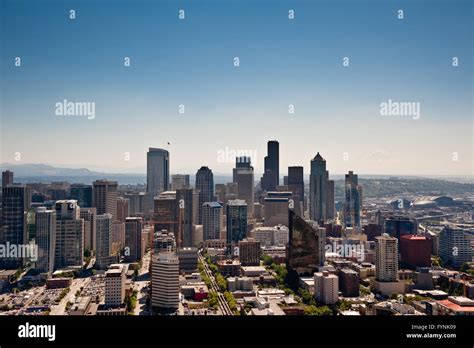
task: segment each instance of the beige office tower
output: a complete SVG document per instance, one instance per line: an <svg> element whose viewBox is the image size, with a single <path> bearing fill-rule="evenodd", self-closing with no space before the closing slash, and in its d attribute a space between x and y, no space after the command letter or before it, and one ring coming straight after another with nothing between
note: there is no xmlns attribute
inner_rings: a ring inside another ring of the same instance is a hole
<svg viewBox="0 0 474 348"><path fill-rule="evenodd" d="M111 251L112 255L119 255L121 250L124 248L125 244L125 222L115 221L113 222L112 231L112 249Z"/></svg>
<svg viewBox="0 0 474 348"><path fill-rule="evenodd" d="M60 200L55 202L56 218L56 236L55 259L55 269L58 269L73 266L83 266L84 240L84 220L80 218L80 210L76 200Z"/></svg>
<svg viewBox="0 0 474 348"><path fill-rule="evenodd" d="M288 226L288 210L289 204L288 197L265 197L264 200L264 226L273 226L281 224L282 225Z"/></svg>
<svg viewBox="0 0 474 348"><path fill-rule="evenodd" d="M80 207L80 218L84 220L84 250L95 251L96 249L96 222L97 212L96 208L84 208Z"/></svg>
<svg viewBox="0 0 474 348"><path fill-rule="evenodd" d="M215 184L215 196L217 197L217 201L220 202L224 203L225 201L226 189L226 185L224 184Z"/></svg>
<svg viewBox="0 0 474 348"><path fill-rule="evenodd" d="M152 275L151 286L152 290L151 299L151 306L159 310L166 310L173 311L179 308L179 293L180 289L179 284L179 260L177 255L171 251L164 251L153 255L152 258Z"/></svg>
<svg viewBox="0 0 474 348"><path fill-rule="evenodd" d="M198 219L199 221L199 193L195 190L193 190L192 199L192 203L193 209L192 218L193 224L199 224Z"/></svg>
<svg viewBox="0 0 474 348"><path fill-rule="evenodd" d="M117 189L118 185L116 181L110 181L103 179L101 180L97 180L93 182L93 205L97 210L97 215L100 215L108 213L112 214L114 222L117 218Z"/></svg>
<svg viewBox="0 0 474 348"><path fill-rule="evenodd" d="M37 259L35 266L36 271L41 273L54 272L55 245L56 241L56 212L53 210L48 210L44 207L40 207L36 209L35 215L36 237L36 243L38 247L38 252Z"/></svg>
<svg viewBox="0 0 474 348"><path fill-rule="evenodd" d="M129 199L121 197L117 197L117 220L125 223L125 219L130 216Z"/></svg>
<svg viewBox="0 0 474 348"><path fill-rule="evenodd" d="M246 238L238 242L239 256L239 260L242 266L259 266L260 264L261 249L260 242L252 238Z"/></svg>
<svg viewBox="0 0 474 348"><path fill-rule="evenodd" d="M108 269L105 274L105 306L112 307L116 307L121 306L124 302L125 296L126 276L128 268L127 264L112 264Z"/></svg>
<svg viewBox="0 0 474 348"><path fill-rule="evenodd" d="M254 173L253 168L240 168L236 170L237 193L237 198L243 200L247 203L248 211L248 217L251 218L254 216Z"/></svg>
<svg viewBox="0 0 474 348"><path fill-rule="evenodd" d="M203 225L193 225L193 245L196 247L202 244L203 242Z"/></svg>
<svg viewBox="0 0 474 348"><path fill-rule="evenodd" d="M181 189L185 189L190 188L190 177L189 175L179 174L175 174L173 175L172 176L172 190L177 191L175 190Z"/></svg>
<svg viewBox="0 0 474 348"><path fill-rule="evenodd" d="M398 242L397 238L391 237L386 234L375 238L376 239L375 248L376 280L380 282L396 282L398 279Z"/></svg>
<svg viewBox="0 0 474 348"><path fill-rule="evenodd" d="M154 203L154 230L157 231L166 230L175 234L175 237L178 238L178 204L175 191L165 191L155 198Z"/></svg>

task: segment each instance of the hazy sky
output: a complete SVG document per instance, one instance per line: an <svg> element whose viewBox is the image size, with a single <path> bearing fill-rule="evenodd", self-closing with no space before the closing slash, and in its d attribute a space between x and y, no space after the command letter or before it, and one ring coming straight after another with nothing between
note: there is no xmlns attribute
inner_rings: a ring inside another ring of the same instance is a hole
<svg viewBox="0 0 474 348"><path fill-rule="evenodd" d="M359 173L422 175L473 175L473 2L468 0L411 1L308 1L233 0L167 1L66 1L0 0L1 44L1 162L15 162L15 153L21 153L21 163L42 163L115 172L145 172L147 147L163 147L170 151L171 173L194 173L202 165L207 165L216 173L231 173L233 159L222 155L240 151L252 153L256 173L262 173L267 140L280 141L280 170L283 176L288 165L303 165L308 172L311 158L319 151L326 160L328 169L334 174L353 170ZM55 104L65 99L74 102L95 102L95 118L55 115ZM380 104L389 100L400 102L418 102L421 116L380 116ZM76 19L69 20L69 9L76 10ZM131 67L124 67L124 57L131 57ZM185 20L178 19L179 9L185 9ZM295 20L288 20L289 9L295 10ZM404 10L404 20L397 19L398 9ZM295 114L288 114L288 104L294 104ZM453 68L452 57L458 57L459 66ZM21 57L21 67L15 67L15 57ZM234 67L234 57L240 57L240 67ZM349 67L343 67L343 57L349 57ZM177 112L180 104L185 106L184 115Z"/></svg>

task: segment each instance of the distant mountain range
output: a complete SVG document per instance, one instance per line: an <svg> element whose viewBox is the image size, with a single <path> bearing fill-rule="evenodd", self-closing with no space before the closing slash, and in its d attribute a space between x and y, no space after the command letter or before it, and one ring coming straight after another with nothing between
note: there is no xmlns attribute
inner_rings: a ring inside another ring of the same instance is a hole
<svg viewBox="0 0 474 348"><path fill-rule="evenodd" d="M457 196L465 194L474 195L473 177L451 177L433 176L425 177L407 176L369 175L359 174L359 180L364 189L364 197L371 197L412 193L440 195L453 195ZM117 181L121 184L146 184L146 173L109 173L90 170L86 168L66 168L43 164L23 164L1 163L0 171L9 170L14 171L14 181L22 183L29 182L41 182L46 183L54 181L66 181L72 183L83 183L90 184L95 180L104 178ZM343 195L343 175L330 175L336 182L336 197L338 198ZM231 175L214 173L214 183L224 183L233 181ZM255 174L255 183L259 181L261 175ZM194 174L190 174L190 181L194 183Z"/></svg>

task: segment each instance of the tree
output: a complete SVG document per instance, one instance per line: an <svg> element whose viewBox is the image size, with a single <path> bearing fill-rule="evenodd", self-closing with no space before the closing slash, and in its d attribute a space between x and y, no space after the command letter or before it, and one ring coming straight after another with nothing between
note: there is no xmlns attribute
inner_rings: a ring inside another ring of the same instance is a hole
<svg viewBox="0 0 474 348"><path fill-rule="evenodd" d="M310 306L306 306L304 310L304 315L315 315L319 316L328 315L332 315L333 313L331 309L327 306L318 307L314 305L308 305Z"/></svg>
<svg viewBox="0 0 474 348"><path fill-rule="evenodd" d="M337 308L341 311L350 310L351 308L351 303L349 301L342 299L336 303L336 308Z"/></svg>
<svg viewBox="0 0 474 348"><path fill-rule="evenodd" d="M217 284L222 292L226 291L227 289L227 282L223 276L219 273L216 273L216 276L215 276Z"/></svg>
<svg viewBox="0 0 474 348"><path fill-rule="evenodd" d="M217 309L218 305L218 296L216 292L212 291L210 291L208 295L208 299L209 307L214 308L212 309Z"/></svg>
<svg viewBox="0 0 474 348"><path fill-rule="evenodd" d="M459 270L461 272L468 272L470 268L469 264L466 262L464 262L461 266Z"/></svg>
<svg viewBox="0 0 474 348"><path fill-rule="evenodd" d="M298 291L298 294L301 298L303 302L304 303L310 305L314 305L316 304L315 301L313 294L311 294L308 290L300 288Z"/></svg>

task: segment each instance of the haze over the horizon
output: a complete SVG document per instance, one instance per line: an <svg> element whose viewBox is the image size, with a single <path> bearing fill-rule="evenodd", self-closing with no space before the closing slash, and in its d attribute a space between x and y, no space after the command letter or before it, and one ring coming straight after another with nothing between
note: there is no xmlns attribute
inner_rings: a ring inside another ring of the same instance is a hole
<svg viewBox="0 0 474 348"><path fill-rule="evenodd" d="M80 168L113 173L145 173L147 148L160 147L170 151L170 173L194 173L204 164L219 174L231 173L235 161L232 154L252 154L255 173L262 173L267 140L278 140L280 144L280 172L285 174L288 166L302 165L308 175L310 160L320 151L331 174L342 174L350 170L364 174L391 175L474 175L473 69L472 3L463 0L358 2L342 1L279 1L269 6L267 1L242 2L233 0L222 3L215 0L170 2L131 1L99 2L73 1L60 5L55 1L6 0L2 2L1 100L1 119L0 162L49 164L60 167ZM55 103L62 100L96 102L96 118L55 116ZM380 104L388 100L420 102L421 117L380 116ZM77 17L73 22L67 18L70 7L76 10ZM178 20L178 10L186 9L186 20ZM396 16L398 8L404 9L405 18L399 21ZM295 9L295 20L288 21L288 9ZM123 67L123 57L131 57L131 67ZM347 55L351 64L343 68L341 59ZM454 68L450 62L454 56L459 58L459 66ZM22 67L13 66L17 55L22 59ZM240 57L240 67L233 67L233 57ZM294 104L295 114L288 114L288 104ZM184 115L177 112L180 104L186 106ZM15 161L16 152L21 154L21 161Z"/></svg>

